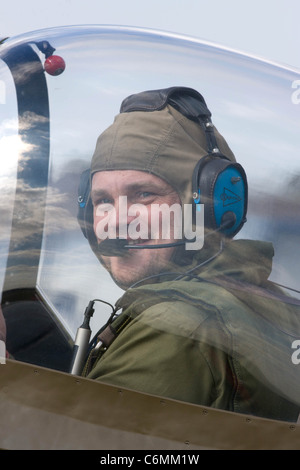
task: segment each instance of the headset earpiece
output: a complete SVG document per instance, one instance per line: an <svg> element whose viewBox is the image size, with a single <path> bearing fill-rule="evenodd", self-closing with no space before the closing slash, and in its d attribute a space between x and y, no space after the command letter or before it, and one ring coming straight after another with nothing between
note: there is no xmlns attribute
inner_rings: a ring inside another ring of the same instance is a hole
<svg viewBox="0 0 300 470"><path fill-rule="evenodd" d="M247 180L245 172L241 165L230 161L225 157L221 155L217 156L209 155L200 160L196 166L193 175L192 183L193 199L196 209L200 208L199 204L204 204L204 223L206 228L217 231L228 237L233 237L242 227L246 220L248 192L247 187Z"/></svg>

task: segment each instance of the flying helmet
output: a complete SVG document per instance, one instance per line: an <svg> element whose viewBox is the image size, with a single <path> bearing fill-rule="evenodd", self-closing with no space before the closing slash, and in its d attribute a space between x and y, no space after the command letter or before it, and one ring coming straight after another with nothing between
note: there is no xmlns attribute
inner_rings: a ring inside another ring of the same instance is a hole
<svg viewBox="0 0 300 470"><path fill-rule="evenodd" d="M120 111L113 123L98 138L90 168L82 173L78 196L79 200L78 219L82 230L97 255L98 248L93 228L93 216L90 195L91 178L98 171L131 170L143 171L163 179L178 192L182 204L192 204L195 212L200 209L200 203L204 208L204 226L209 231L220 232L227 237L233 237L241 228L246 221L247 203L247 180L245 172L241 165L237 163L234 155L224 138L213 125L210 112L202 95L194 89L183 87L171 87L171 88L147 91L128 96L121 104ZM113 250L106 252L111 255L120 253L119 249L115 251L116 244ZM126 248L126 241L122 240L118 247Z"/></svg>

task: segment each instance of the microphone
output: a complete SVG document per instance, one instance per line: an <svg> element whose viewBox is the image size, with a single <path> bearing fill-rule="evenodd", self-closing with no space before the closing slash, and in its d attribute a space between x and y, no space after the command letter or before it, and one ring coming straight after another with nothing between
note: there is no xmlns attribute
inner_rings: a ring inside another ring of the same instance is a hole
<svg viewBox="0 0 300 470"><path fill-rule="evenodd" d="M128 240L124 239L117 238L115 239L107 239L103 240L99 245L98 243L97 251L100 255L105 256L124 256L128 254L127 250L132 249L152 249L165 248L177 246L182 245L189 241L184 240L177 242L162 244L144 245L146 244L128 244Z"/></svg>
<svg viewBox="0 0 300 470"><path fill-rule="evenodd" d="M115 238L117 239L106 239L98 244L97 251L100 255L105 256L113 257L114 256L124 256L128 254L128 250L133 249L157 249L180 246L187 243L195 243L195 238L190 240L184 239L180 241L162 244L148 244L146 245L141 243L139 244L129 244L127 239ZM222 220L220 227L210 232L207 236L219 232L223 230L232 228L236 221L236 216L234 212L228 211L223 215Z"/></svg>

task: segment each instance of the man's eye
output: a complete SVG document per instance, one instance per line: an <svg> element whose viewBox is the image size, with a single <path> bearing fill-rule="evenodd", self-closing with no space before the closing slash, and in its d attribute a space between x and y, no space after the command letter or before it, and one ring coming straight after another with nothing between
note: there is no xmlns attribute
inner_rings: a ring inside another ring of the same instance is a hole
<svg viewBox="0 0 300 470"><path fill-rule="evenodd" d="M105 204L111 204L114 202L109 198L102 198L100 199L99 199L94 202L94 206L97 206Z"/></svg>
<svg viewBox="0 0 300 470"><path fill-rule="evenodd" d="M114 212L114 208L113 204L104 202L102 203L96 204L94 207L94 215L97 217L103 217Z"/></svg>
<svg viewBox="0 0 300 470"><path fill-rule="evenodd" d="M145 192L140 192L139 195L140 198L144 198L145 199L151 197L155 196L154 195L154 193L149 191L143 191Z"/></svg>
<svg viewBox="0 0 300 470"><path fill-rule="evenodd" d="M111 199L107 198L102 198L94 203L94 208L96 217L97 216L102 217L106 214L104 213L111 212L114 208L113 202Z"/></svg>

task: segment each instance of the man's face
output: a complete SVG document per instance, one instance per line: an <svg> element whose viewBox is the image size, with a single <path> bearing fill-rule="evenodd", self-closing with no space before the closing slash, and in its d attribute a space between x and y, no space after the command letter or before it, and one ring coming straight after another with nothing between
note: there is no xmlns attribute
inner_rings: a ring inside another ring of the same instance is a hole
<svg viewBox="0 0 300 470"><path fill-rule="evenodd" d="M117 170L115 171L103 171L95 173L93 177L91 195L93 206L94 225L93 226L96 237L99 244L106 238L104 232L110 232L109 238L119 237L128 239L128 244L158 245L176 241L174 227L174 219L171 211L168 239L162 230L162 213L153 212L153 208L163 205L180 207L180 199L177 193L168 183L156 176L141 171L131 170ZM168 264L176 247L153 249L127 249L124 256L102 256L101 259L106 268L119 286L125 288L146 277L168 269ZM124 206L129 210L124 214Z"/></svg>

